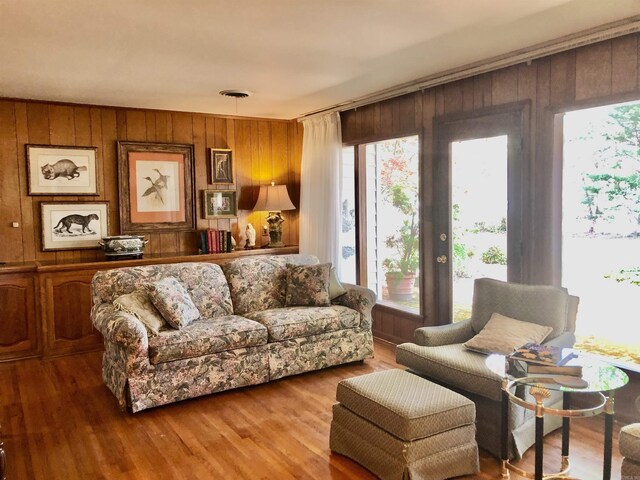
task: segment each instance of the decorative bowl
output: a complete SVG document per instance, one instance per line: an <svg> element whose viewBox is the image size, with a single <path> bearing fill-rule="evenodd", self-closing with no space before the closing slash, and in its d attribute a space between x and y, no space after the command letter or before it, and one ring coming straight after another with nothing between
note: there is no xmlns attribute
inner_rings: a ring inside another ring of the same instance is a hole
<svg viewBox="0 0 640 480"><path fill-rule="evenodd" d="M132 235L122 235L116 236L103 237L99 244L103 249L105 256L109 257L126 256L141 256L143 252L144 247L148 242L144 236Z"/></svg>

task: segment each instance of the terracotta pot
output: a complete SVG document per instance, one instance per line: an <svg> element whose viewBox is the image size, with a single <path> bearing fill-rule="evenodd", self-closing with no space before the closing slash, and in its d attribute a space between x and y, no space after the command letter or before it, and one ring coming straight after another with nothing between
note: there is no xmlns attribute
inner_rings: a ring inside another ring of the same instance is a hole
<svg viewBox="0 0 640 480"><path fill-rule="evenodd" d="M412 300L414 292L415 273L409 273L405 275L400 272L389 272L385 274L386 278L386 283L390 299L395 300Z"/></svg>

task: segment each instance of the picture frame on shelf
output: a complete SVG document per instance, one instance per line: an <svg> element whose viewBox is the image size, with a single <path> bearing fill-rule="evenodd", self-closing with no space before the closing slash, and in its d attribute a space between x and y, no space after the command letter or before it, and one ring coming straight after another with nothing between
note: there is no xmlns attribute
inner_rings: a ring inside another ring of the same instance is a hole
<svg viewBox="0 0 640 480"><path fill-rule="evenodd" d="M231 149L218 149L212 148L210 151L210 165L209 165L211 184L217 185L224 184L234 184L233 169L233 155Z"/></svg>
<svg viewBox="0 0 640 480"><path fill-rule="evenodd" d="M78 196L84 195L91 196L99 196L97 177L97 147L87 146L67 146L26 144L27 175L28 195L37 196L63 196L67 195Z"/></svg>
<svg viewBox="0 0 640 480"><path fill-rule="evenodd" d="M109 202L40 202L42 237L42 251L51 251L85 249L95 249L100 248L98 242L104 237L109 235Z"/></svg>
<svg viewBox="0 0 640 480"><path fill-rule="evenodd" d="M234 218L237 217L237 194L235 190L203 190L203 218L208 219Z"/></svg>
<svg viewBox="0 0 640 480"><path fill-rule="evenodd" d="M141 142L119 141L117 145L118 153L118 174L119 184L121 233L165 232L194 230L196 225L194 178L194 160L193 145Z"/></svg>

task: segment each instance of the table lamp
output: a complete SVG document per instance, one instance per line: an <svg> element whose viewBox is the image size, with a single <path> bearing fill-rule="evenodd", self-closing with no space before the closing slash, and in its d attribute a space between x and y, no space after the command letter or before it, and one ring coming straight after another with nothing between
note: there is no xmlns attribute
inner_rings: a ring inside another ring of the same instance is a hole
<svg viewBox="0 0 640 480"><path fill-rule="evenodd" d="M276 247L283 247L282 236L282 224L284 220L281 215L281 211L286 210L294 210L295 208L289 197L286 185L275 185L273 181L270 185L260 187L259 195L253 211L264 211L268 212L267 221L269 225L269 229L270 243L265 246L269 248Z"/></svg>

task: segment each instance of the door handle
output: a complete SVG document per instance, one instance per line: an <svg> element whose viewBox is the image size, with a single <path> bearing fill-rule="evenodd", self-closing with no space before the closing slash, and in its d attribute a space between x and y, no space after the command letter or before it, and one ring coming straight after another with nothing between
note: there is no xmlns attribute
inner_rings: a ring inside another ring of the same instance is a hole
<svg viewBox="0 0 640 480"><path fill-rule="evenodd" d="M448 260L446 255L440 255L442 256L438 256L436 259L437 262L443 264L447 263L447 259Z"/></svg>

